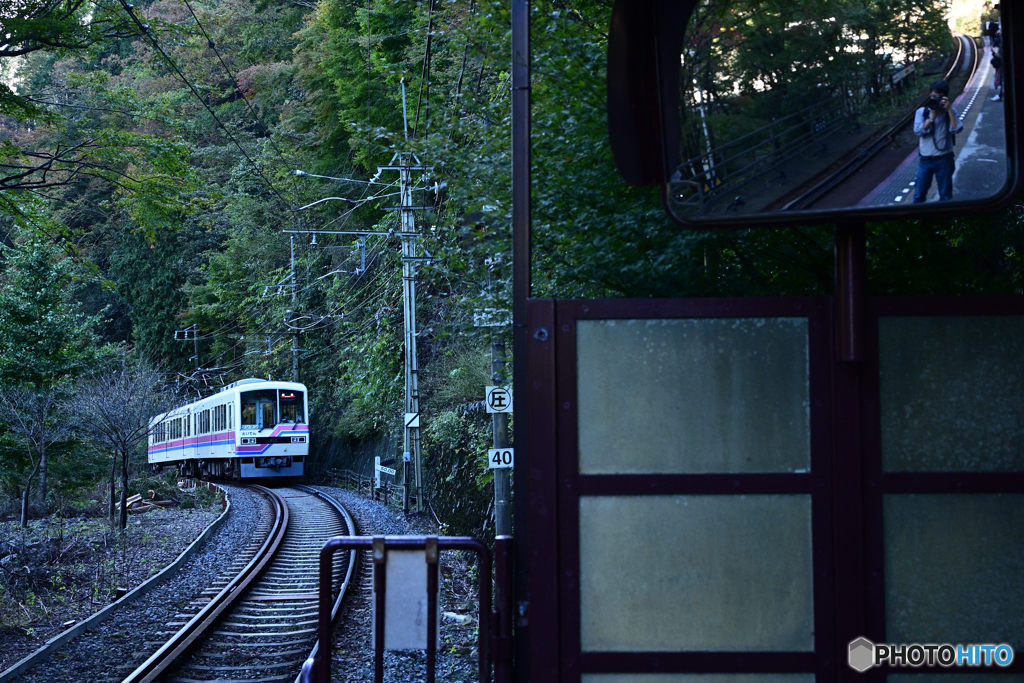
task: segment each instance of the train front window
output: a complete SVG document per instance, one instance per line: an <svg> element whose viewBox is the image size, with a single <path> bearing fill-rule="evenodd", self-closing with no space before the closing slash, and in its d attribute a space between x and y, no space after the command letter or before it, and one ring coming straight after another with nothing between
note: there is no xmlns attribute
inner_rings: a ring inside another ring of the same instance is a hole
<svg viewBox="0 0 1024 683"><path fill-rule="evenodd" d="M264 429L273 427L277 422L276 418L277 408L277 392L273 390L255 390L257 391L242 392L240 397L241 407L241 429Z"/></svg>
<svg viewBox="0 0 1024 683"><path fill-rule="evenodd" d="M279 395L281 422L283 424L296 424L304 422L304 396L303 392L288 390L280 390Z"/></svg>
<svg viewBox="0 0 1024 683"><path fill-rule="evenodd" d="M277 423L274 419L275 409L275 404L267 402L261 404L262 412L262 423L261 428L265 429L266 428L272 427Z"/></svg>

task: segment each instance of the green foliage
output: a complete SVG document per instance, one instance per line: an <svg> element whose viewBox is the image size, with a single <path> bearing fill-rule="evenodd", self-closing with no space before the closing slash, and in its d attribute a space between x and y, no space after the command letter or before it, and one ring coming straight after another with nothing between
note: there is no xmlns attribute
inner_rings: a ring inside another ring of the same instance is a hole
<svg viewBox="0 0 1024 683"><path fill-rule="evenodd" d="M417 312L424 450L435 511L458 533L479 534L488 508L490 476L482 461L491 437L487 418L468 410L489 382L489 335L509 328L474 328L474 313L511 310L510 6L499 0L312 2L280 0L158 0L139 10L152 25L151 34L202 98L202 104L152 45L98 25L87 48L36 49L21 65L18 92L0 90L0 108L18 120L4 121L0 153L37 180L44 157L78 146L84 166L61 156L53 186L0 189L4 226L32 227L76 248L73 268L55 252L36 256L56 270L38 269L39 296L17 321L0 311L0 351L29 336L41 341L39 377L76 373L99 338L128 341L197 392L210 387L190 378L197 363L214 384L249 376L291 378L292 343L300 348L300 378L310 387L316 462L330 468L330 455L362 442L398 443L404 395L400 244L394 237L368 236L362 253L354 235L282 234L284 230L388 231L395 228L395 171L376 171L400 151L412 151L431 171L414 177L416 203L432 207L417 214L418 254L435 257L419 267ZM619 178L607 143L605 68L611 1L564 2L532 2L533 293L538 297L826 295L833 290L832 227L687 232L666 218L657 190L627 187ZM697 39L684 66L684 88L699 74L718 128L745 133L781 105L830 95L851 84L862 109L897 51L915 57L942 50L949 33L933 0L881 3L741 2L736 11L750 20L723 37L723 2L699 3ZM1019 208L998 214L943 221L885 223L869 227L870 283L875 293L1008 292L1024 289ZM0 485L13 494L23 465L8 435L0 435ZM201 331L197 346L174 339L174 331L193 325ZM70 483L100 476L84 466L66 475ZM836 10L835 22L811 24L825 6ZM294 178L295 169L349 180ZM49 329L46 305L68 321ZM702 149L691 121L684 143ZM53 295L76 283L86 284L64 299ZM823 50L835 57L827 64L808 57ZM110 324L97 326L102 310L110 310ZM6 289L19 271L7 266ZM340 198L297 211L324 197Z"/></svg>
<svg viewBox="0 0 1024 683"><path fill-rule="evenodd" d="M487 449L490 445L490 421L487 416L462 416L454 411L445 411L432 417L427 428L423 431L424 449L429 455L426 463L432 478L432 503L448 529L448 533L458 535L481 535L493 495L490 485L493 476L486 463Z"/></svg>
<svg viewBox="0 0 1024 683"><path fill-rule="evenodd" d="M35 386L53 385L70 379L81 373L97 360L97 340L92 331L99 319L82 313L80 305L71 298L81 273L71 258L54 245L30 234L14 246L4 246L5 267L3 280L0 284L0 381Z"/></svg>

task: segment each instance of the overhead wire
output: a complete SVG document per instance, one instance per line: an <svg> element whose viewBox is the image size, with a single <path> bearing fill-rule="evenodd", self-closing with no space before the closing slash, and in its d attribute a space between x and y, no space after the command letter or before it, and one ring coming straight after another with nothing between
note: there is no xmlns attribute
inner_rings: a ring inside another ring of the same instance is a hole
<svg viewBox="0 0 1024 683"><path fill-rule="evenodd" d="M249 162L267 186L284 202L289 203L267 178L205 101L159 45L155 38L147 33L146 29L132 12L130 6L126 6L132 19L136 22L168 63L211 115ZM369 296L362 297L372 285L373 279L363 277L365 271L355 279L362 285L355 291L350 291L346 300L329 315L334 315L343 308L349 313L358 311L370 302L375 300L383 290L397 280L397 275L386 277ZM429 69L430 57L431 29L433 18L433 0L431 0L427 31L427 42L420 87L420 94L414 126L414 134L418 127L425 80ZM370 197L363 196L353 202L347 210L327 223L325 227L329 227L341 221L341 226L346 225L356 209L371 201L400 194L400 192L385 193L379 192ZM203 337L210 338L230 327L245 327L246 317L258 317L259 313L267 312L251 303L231 321L225 323ZM233 74L189 2L184 0L190 14L226 73L237 83L237 75ZM269 129L244 93L237 90L249 111L265 132L268 141L283 162L284 155L273 139ZM371 248L366 268L368 271L379 257L383 247L379 244ZM319 355L334 347L343 340L351 337L353 332L341 336L326 347L312 355ZM296 291L296 296L307 293L315 286L316 280ZM248 341L243 339L231 346L231 351L236 353L241 342ZM245 364L244 357L234 363L235 368ZM363 299L353 306L350 303L353 299ZM396 181L381 189L396 186ZM363 195L367 192L371 183L367 183ZM359 327L359 331L365 329L365 324ZM314 329L315 325L304 329ZM223 358L225 351L217 359Z"/></svg>
<svg viewBox="0 0 1024 683"><path fill-rule="evenodd" d="M233 74L231 70L226 63L217 47L215 42L210 36L194 11L189 0L183 0L189 12L203 36L206 38L208 47L213 50L224 70L237 86L238 78L237 74ZM283 162L285 162L284 155L274 141L269 128L256 111L243 91L239 88L237 91L256 121L260 124L267 136L267 139Z"/></svg>
<svg viewBox="0 0 1024 683"><path fill-rule="evenodd" d="M121 5L138 27L142 34L146 36L151 44L159 53L180 79L189 89L231 141L238 149L250 164L256 173L278 198L287 206L292 205L264 174L258 165L250 156L193 85L181 71L173 60L163 49L157 40L150 32L148 24L144 24L134 12L134 7L125 0L119 0Z"/></svg>

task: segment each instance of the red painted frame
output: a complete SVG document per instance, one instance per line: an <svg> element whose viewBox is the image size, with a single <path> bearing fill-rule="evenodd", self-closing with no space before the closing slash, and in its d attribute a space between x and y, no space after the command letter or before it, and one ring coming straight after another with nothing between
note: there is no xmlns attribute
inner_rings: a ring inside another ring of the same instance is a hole
<svg viewBox="0 0 1024 683"><path fill-rule="evenodd" d="M622 300L559 301L529 300L526 307L527 420L528 526L529 617L528 680L578 683L582 674L603 672L814 673L817 682L865 680L847 665L847 643L861 636L884 643L884 577L882 573L881 497L884 492L995 491L1024 492L1024 473L881 473L877 318L894 315L1024 315L1024 297L905 297L868 300L864 362L836 361L834 298ZM811 493L814 582L815 644L812 652L580 652L578 500L582 494L664 494ZM669 318L727 318L732 317L806 317L808 321L809 385L811 406L811 474L579 475L577 466L575 321L583 319ZM1024 671L1024 661L1018 661L991 674ZM884 668L868 673L871 683L884 681Z"/></svg>

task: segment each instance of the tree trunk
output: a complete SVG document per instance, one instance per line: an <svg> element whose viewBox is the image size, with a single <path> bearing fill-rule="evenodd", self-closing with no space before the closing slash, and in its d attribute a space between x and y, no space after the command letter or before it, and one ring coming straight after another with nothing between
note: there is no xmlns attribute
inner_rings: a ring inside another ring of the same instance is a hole
<svg viewBox="0 0 1024 683"><path fill-rule="evenodd" d="M128 466L129 453L125 451L122 456L121 491L120 501L121 503L119 519L119 526L121 530L126 529L127 523L127 514Z"/></svg>
<svg viewBox="0 0 1024 683"><path fill-rule="evenodd" d="M115 485L115 477L117 461L117 457L113 458L109 482L110 488L108 517L112 525L114 521L115 513L115 494L116 490Z"/></svg>
<svg viewBox="0 0 1024 683"><path fill-rule="evenodd" d="M39 472L38 491L37 493L40 509L46 511L46 497L47 475L48 462L45 442L44 440L40 450Z"/></svg>
<svg viewBox="0 0 1024 683"><path fill-rule="evenodd" d="M20 522L22 528L26 528L27 524L29 512L29 500L32 489L32 482L36 475L39 469L39 464L36 463L25 484L24 490L22 493L21 518Z"/></svg>
<svg viewBox="0 0 1024 683"><path fill-rule="evenodd" d="M26 487L22 494L20 526L23 528L27 527L28 515L28 510L30 487Z"/></svg>

